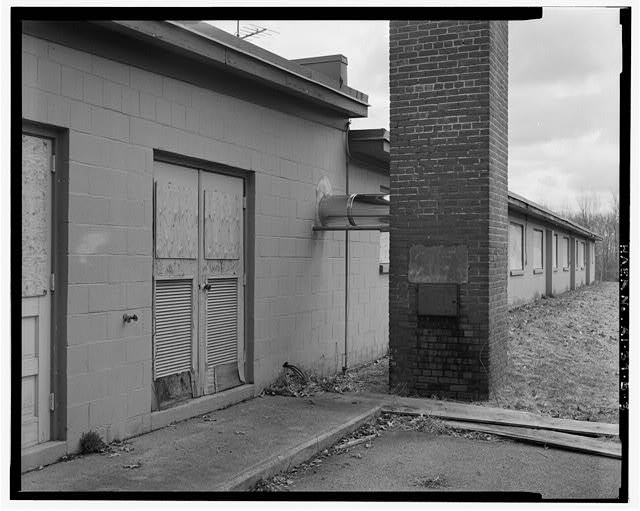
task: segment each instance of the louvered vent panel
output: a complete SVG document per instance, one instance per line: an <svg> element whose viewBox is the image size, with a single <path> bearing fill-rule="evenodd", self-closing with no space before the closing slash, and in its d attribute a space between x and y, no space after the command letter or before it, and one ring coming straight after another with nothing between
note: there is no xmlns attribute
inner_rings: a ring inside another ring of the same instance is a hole
<svg viewBox="0 0 640 511"><path fill-rule="evenodd" d="M191 369L192 352L192 279L184 280L157 280L155 288L155 322L154 371L155 379L162 377L187 371Z"/></svg>
<svg viewBox="0 0 640 511"><path fill-rule="evenodd" d="M237 361L238 323L238 278L227 278L225 279L209 279L211 287L207 294L206 330L207 346L207 363L209 367L221 364Z"/></svg>

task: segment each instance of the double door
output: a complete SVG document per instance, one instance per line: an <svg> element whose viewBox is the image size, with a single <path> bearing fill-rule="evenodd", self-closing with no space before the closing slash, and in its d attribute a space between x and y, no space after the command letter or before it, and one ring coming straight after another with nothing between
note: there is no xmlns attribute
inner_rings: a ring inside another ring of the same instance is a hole
<svg viewBox="0 0 640 511"><path fill-rule="evenodd" d="M153 368L155 393L158 404L219 392L243 383L245 366L244 319L244 185L243 179L197 169L156 161L154 165L154 305Z"/></svg>

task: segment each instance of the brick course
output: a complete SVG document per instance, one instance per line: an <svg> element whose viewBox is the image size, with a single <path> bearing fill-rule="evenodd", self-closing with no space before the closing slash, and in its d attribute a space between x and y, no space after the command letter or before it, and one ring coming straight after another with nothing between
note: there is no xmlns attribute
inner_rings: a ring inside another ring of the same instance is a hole
<svg viewBox="0 0 640 511"><path fill-rule="evenodd" d="M507 92L508 25L503 21L391 21L390 29L391 153L390 186L393 199L391 204L390 279L390 385L428 395L435 394L460 399L483 399L500 383L506 361L507 263L508 222L507 217ZM468 282L459 285L459 314L457 318L417 316L417 285L408 281L409 249L415 245L433 246L465 244L468 251Z"/></svg>

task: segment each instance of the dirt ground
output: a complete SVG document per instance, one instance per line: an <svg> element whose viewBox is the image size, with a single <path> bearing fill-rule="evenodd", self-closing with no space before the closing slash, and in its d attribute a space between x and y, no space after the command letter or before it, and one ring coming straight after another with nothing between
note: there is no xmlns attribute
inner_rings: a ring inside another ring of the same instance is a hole
<svg viewBox="0 0 640 511"><path fill-rule="evenodd" d="M618 423L618 283L606 282L583 287L554 298L547 298L510 310L508 316L508 371L503 387L486 402L477 403L550 415L556 417L601 422ZM388 392L388 356L334 377L318 378L310 374L304 382L291 371L284 371L280 380L266 392L303 397L318 392Z"/></svg>

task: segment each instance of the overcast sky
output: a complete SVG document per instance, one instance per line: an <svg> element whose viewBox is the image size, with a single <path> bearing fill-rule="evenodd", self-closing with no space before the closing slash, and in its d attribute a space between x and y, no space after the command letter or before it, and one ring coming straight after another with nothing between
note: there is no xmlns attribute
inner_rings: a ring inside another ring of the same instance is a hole
<svg viewBox="0 0 640 511"><path fill-rule="evenodd" d="M621 33L617 8L544 8L542 20L509 22L509 190L557 210L574 207L577 193L597 193L603 206L607 206L612 192L618 190L618 147L619 97L618 79L621 66ZM350 86L369 95L369 118L352 120L352 129L389 127L388 56L388 21L240 21L241 33L258 26L270 29L269 35L252 36L248 41L289 59L340 53L348 57L348 82ZM235 33L236 21L211 22L222 29Z"/></svg>

